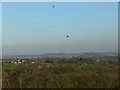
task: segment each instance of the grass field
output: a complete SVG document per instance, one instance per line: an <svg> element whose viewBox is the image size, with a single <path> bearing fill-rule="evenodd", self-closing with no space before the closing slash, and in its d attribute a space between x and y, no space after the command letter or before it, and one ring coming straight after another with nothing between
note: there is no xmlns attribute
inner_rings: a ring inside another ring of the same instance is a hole
<svg viewBox="0 0 120 90"><path fill-rule="evenodd" d="M73 59L61 59L57 61L48 60L40 61L39 60L35 63L33 64L29 63L21 64L17 64L3 63L2 68L3 88L117 88L118 86L118 67L117 63L101 62L96 62L88 60L82 62L81 60L72 58Z"/></svg>

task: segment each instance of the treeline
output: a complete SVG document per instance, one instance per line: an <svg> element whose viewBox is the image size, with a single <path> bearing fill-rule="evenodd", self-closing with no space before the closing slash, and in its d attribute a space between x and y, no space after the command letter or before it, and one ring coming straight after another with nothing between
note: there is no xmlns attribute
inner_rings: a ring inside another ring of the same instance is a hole
<svg viewBox="0 0 120 90"><path fill-rule="evenodd" d="M118 87L118 67L116 62L108 63L110 62L100 62L102 61L97 62L93 60L89 60L85 58L77 58L74 57L70 58L45 58L42 60L36 59L38 60L33 59L37 62L33 64L28 63L24 64L16 64L3 63L3 70L2 74L3 81L2 86L3 84L3 88L114 88Z"/></svg>

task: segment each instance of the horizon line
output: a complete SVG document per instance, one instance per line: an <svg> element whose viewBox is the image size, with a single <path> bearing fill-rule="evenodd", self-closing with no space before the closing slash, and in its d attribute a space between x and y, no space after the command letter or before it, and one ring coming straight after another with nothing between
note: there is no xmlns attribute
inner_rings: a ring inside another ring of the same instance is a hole
<svg viewBox="0 0 120 90"><path fill-rule="evenodd" d="M99 52L73 52L67 53L63 52L53 53L55 52L48 53L50 52L46 53L36 54L18 54L14 55L16 54L12 55L2 55L2 57L11 56L21 56L34 55L40 55L53 54L69 54L82 53L118 53L120 52L112 51L106 51L102 52L103 51Z"/></svg>

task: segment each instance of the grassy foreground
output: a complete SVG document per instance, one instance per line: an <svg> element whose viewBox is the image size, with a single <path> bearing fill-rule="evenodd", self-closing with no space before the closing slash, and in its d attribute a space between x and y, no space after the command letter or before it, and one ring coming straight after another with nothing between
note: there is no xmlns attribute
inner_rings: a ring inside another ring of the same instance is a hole
<svg viewBox="0 0 120 90"><path fill-rule="evenodd" d="M118 87L118 66L116 63L102 62L96 62L88 60L83 62L81 60L72 58L74 59L72 59L69 60L61 59L57 61L48 60L40 61L38 59L37 63L31 64L32 63L18 64L3 63L2 67L3 71L2 70L3 76L2 74L3 81L2 86L3 84L3 88L114 88Z"/></svg>

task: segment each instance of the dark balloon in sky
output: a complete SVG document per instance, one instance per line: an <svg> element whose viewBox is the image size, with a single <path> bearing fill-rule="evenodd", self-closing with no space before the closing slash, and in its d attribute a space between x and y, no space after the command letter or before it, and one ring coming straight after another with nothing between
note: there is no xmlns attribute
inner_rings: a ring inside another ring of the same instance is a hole
<svg viewBox="0 0 120 90"><path fill-rule="evenodd" d="M53 4L53 9L55 7Z"/></svg>
<svg viewBox="0 0 120 90"><path fill-rule="evenodd" d="M66 36L69 37L69 35Z"/></svg>

